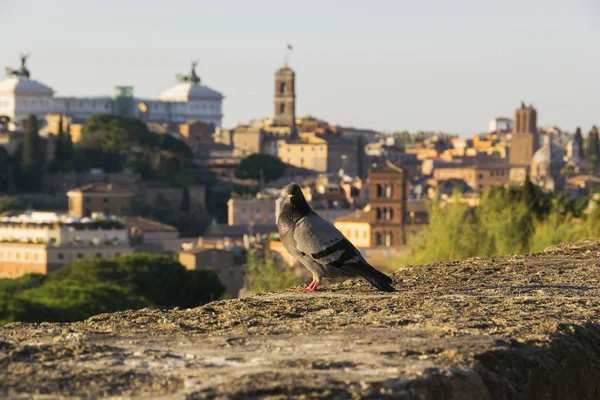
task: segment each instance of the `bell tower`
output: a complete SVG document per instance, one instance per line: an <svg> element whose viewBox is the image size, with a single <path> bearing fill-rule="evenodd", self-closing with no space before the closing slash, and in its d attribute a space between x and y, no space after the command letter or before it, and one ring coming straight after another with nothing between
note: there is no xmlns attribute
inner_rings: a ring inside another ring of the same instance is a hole
<svg viewBox="0 0 600 400"><path fill-rule="evenodd" d="M293 70L286 65L282 68L276 71L275 76L275 86L274 103L275 107L274 120L274 124L282 126L288 126L292 128L292 135L295 131L295 123L296 119L295 106L295 74Z"/></svg>
<svg viewBox="0 0 600 400"><path fill-rule="evenodd" d="M524 165L529 166L534 154L539 149L539 138L537 130L537 112L533 106L526 106L523 102L520 108L516 109L514 115L513 129L511 141L511 146L509 156L509 162L513 165Z"/></svg>

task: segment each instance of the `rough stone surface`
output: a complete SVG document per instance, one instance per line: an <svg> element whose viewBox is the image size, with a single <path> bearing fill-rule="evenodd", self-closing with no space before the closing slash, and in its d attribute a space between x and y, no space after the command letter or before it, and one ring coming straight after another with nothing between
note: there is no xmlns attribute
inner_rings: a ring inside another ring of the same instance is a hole
<svg viewBox="0 0 600 400"><path fill-rule="evenodd" d="M519 399L600 399L600 243L591 241L553 247L540 254L473 259L403 268L393 275L397 293L380 293L359 279L330 286L316 293L289 291L254 295L247 298L215 302L196 309L166 311L150 309L99 315L78 323L10 324L0 329L0 398L112 397L153 399L274 398Z"/></svg>

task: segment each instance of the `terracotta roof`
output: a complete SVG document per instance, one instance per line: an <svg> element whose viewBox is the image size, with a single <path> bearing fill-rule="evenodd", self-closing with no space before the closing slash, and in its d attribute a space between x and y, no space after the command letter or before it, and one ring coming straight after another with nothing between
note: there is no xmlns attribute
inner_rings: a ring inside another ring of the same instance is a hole
<svg viewBox="0 0 600 400"><path fill-rule="evenodd" d="M369 223L368 215L367 212L363 211L356 211L356 212L336 219L335 222L360 222Z"/></svg>
<svg viewBox="0 0 600 400"><path fill-rule="evenodd" d="M371 170L371 172L382 172L387 170L389 171L404 172L404 170L399 166L389 161L386 161L386 162L379 165Z"/></svg>
<svg viewBox="0 0 600 400"><path fill-rule="evenodd" d="M139 216L133 217L124 217L122 218L126 225L135 228L144 232L177 232L176 228L170 225L164 224L160 222L154 220Z"/></svg>
<svg viewBox="0 0 600 400"><path fill-rule="evenodd" d="M114 185L115 184L93 183L72 189L68 192L96 193L110 193L129 194L133 194L132 191L126 188Z"/></svg>
<svg viewBox="0 0 600 400"><path fill-rule="evenodd" d="M221 237L240 238L250 233L250 225L238 225L218 224L214 223L209 226L204 234L205 237ZM264 234L275 233L278 231L276 224L259 225L257 224L252 226L252 234Z"/></svg>

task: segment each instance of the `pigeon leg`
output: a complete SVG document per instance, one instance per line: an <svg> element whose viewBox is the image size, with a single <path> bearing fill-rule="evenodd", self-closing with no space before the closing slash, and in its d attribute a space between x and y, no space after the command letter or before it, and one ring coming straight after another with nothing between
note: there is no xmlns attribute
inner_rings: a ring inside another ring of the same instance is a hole
<svg viewBox="0 0 600 400"><path fill-rule="evenodd" d="M309 286L304 289L305 292L311 292L316 291L320 283L320 281L318 280L313 280L313 281Z"/></svg>
<svg viewBox="0 0 600 400"><path fill-rule="evenodd" d="M313 279L309 285L307 287L303 288L299 287L301 288L296 287L292 288L292 290L299 291L306 291L306 289L313 288L311 287L315 284L315 280Z"/></svg>

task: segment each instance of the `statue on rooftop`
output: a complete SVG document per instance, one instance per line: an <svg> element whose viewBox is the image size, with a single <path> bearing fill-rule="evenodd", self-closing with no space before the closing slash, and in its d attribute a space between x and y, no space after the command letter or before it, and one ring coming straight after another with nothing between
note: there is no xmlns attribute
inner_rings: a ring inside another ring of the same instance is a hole
<svg viewBox="0 0 600 400"><path fill-rule="evenodd" d="M194 84L196 84L200 83L200 79L198 75L196 74L195 69L198 63L198 61L192 61L191 64L192 66L190 75L177 74L176 77L179 82L190 82Z"/></svg>
<svg viewBox="0 0 600 400"><path fill-rule="evenodd" d="M20 69L14 69L10 67L5 67L5 72L8 77L19 77L28 78L30 77L30 73L26 66L26 62L30 54L21 54L20 57L21 61L21 65Z"/></svg>

